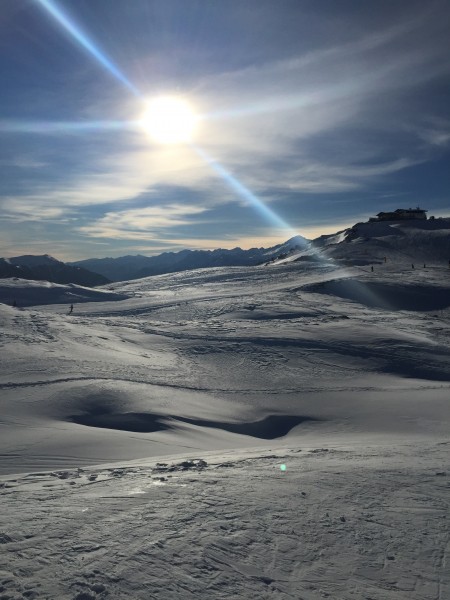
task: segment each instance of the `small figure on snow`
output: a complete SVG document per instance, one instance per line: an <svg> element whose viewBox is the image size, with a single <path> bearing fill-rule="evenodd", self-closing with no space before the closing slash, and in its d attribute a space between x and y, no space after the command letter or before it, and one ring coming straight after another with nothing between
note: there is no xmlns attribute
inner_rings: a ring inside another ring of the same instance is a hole
<svg viewBox="0 0 450 600"><path fill-rule="evenodd" d="M71 303L70 308L69 314L72 314L73 312L73 307L74 309L73 304L72 305Z"/></svg>
<svg viewBox="0 0 450 600"><path fill-rule="evenodd" d="M371 272L375 271L374 270L374 268L372 265L371 267Z"/></svg>

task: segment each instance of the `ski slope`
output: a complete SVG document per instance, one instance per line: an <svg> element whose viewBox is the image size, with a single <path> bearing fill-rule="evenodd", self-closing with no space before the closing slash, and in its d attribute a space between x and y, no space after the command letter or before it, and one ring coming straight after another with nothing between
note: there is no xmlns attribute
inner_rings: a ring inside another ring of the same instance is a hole
<svg viewBox="0 0 450 600"><path fill-rule="evenodd" d="M267 266L206 269L112 284L104 287L105 300L76 302L61 294L48 303L48 284L15 282L18 308L0 304L1 338L0 513L0 598L55 598L85 600L96 598L233 598L440 599L449 597L448 458L450 422L450 270L439 264L412 269L409 261L392 261L371 267L343 267L331 261L316 260ZM26 289L28 307L21 303L20 289Z"/></svg>

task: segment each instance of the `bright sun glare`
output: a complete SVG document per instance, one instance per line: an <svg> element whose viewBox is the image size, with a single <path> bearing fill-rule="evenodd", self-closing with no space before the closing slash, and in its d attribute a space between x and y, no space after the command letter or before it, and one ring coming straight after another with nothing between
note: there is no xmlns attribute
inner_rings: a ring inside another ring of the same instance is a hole
<svg viewBox="0 0 450 600"><path fill-rule="evenodd" d="M154 141L164 144L173 144L186 143L191 141L197 124L197 118L190 106L187 102L179 98L173 97L160 97L152 100L148 103L147 109L141 121L143 127L147 131Z"/></svg>

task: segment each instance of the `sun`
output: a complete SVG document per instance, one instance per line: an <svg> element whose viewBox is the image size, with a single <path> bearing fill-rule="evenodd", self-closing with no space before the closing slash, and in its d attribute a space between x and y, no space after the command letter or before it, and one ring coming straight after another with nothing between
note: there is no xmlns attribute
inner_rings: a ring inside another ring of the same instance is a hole
<svg viewBox="0 0 450 600"><path fill-rule="evenodd" d="M198 119L188 102L180 98L168 96L162 96L149 101L144 115L141 120L141 124L151 137L155 141L162 144L176 144L187 143L191 141L196 128Z"/></svg>

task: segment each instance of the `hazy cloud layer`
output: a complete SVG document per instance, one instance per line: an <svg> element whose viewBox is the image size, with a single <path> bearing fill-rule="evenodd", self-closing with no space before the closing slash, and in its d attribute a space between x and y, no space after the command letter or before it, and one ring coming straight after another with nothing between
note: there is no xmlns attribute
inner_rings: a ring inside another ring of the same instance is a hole
<svg viewBox="0 0 450 600"><path fill-rule="evenodd" d="M450 69L447 21L450 11L447 3L380 3L377 14L355 2L345 2L340 12L327 2L285 2L280 9L271 3L253 3L253 17L237 2L227 3L227 9L214 6L203 14L205 28L199 30L193 19L182 20L187 3L135 2L126 17L122 7L111 8L104 21L108 4L101 1L88 9L69 1L70 14L107 48L129 78L148 96L175 91L187 97L202 117L195 143L289 223L294 230L319 232L393 205L399 200L409 205L421 202L435 211L444 209L446 177L440 164L449 154L448 79ZM134 124L144 110L141 101L128 94L41 11L26 5L15 11L7 5L8 31L20 31L31 21L30 35L5 36L3 44L14 60L0 62L7 75L16 69L5 97L6 109L0 127L9 145L0 150L0 171L5 172L0 199L4 219L17 230L18 248L27 236L31 247L45 235L54 240L57 226L77 258L93 250L93 242L107 243L109 255L153 241L147 248L216 245L213 240L248 241L281 239L284 233L258 214L189 147L166 147L155 144ZM155 19L164 22L166 38L160 30L146 46L143 25L151 7ZM418 197L415 179L417 171L433 179L434 197ZM64 126L70 109L83 128ZM35 94L35 110L21 100L23 92ZM231 36L228 56L222 38L221 24ZM110 123L106 128L85 126L90 121ZM36 48L48 62L36 63ZM45 127L45 121L62 122L62 126ZM14 89L20 102L12 103ZM50 47L62 55L50 56ZM34 69L41 71L39 83Z"/></svg>

